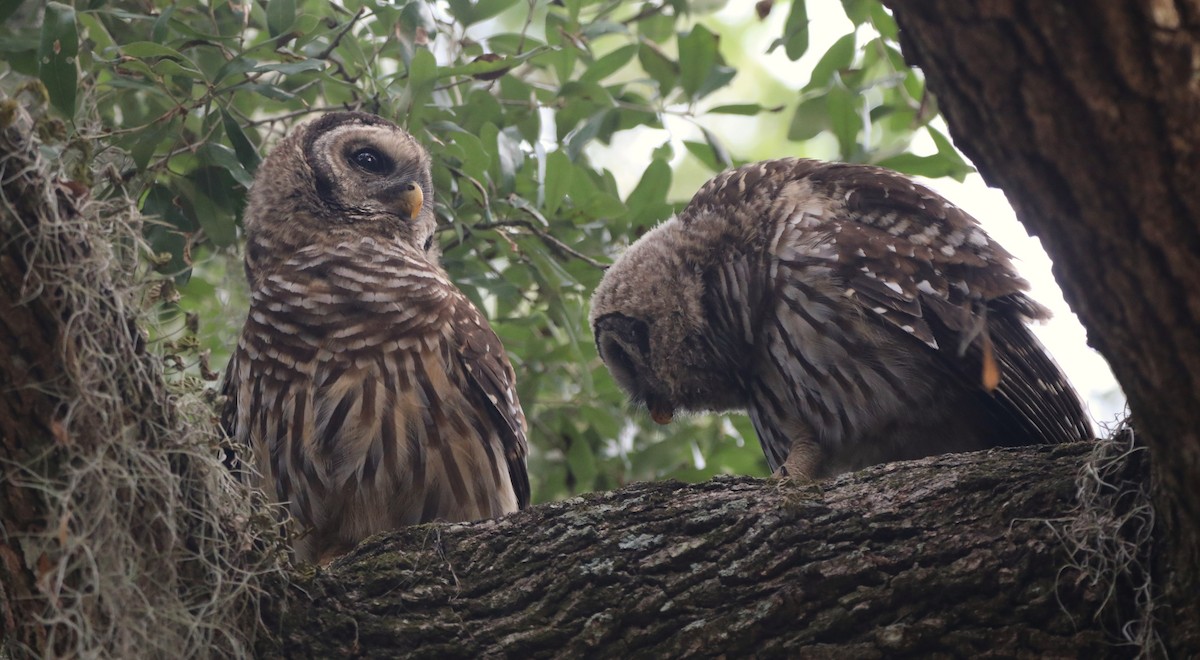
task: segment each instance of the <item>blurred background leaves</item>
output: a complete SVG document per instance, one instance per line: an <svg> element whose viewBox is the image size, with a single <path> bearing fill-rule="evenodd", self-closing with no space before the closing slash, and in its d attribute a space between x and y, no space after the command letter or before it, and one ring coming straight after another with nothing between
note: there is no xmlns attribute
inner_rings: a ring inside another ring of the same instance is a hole
<svg viewBox="0 0 1200 660"><path fill-rule="evenodd" d="M130 196L147 216L145 261L159 279L146 296L157 306L152 338L178 379L212 380L233 347L247 305L239 254L240 212L261 155L292 125L326 109L355 108L378 113L403 125L431 150L445 265L453 280L485 311L511 354L531 429L530 473L536 502L648 479L702 480L718 473L764 475L767 469L751 425L743 415L690 417L661 428L627 405L597 356L587 322L588 298L607 264L637 237L681 207L704 180L720 170L756 159L794 155L876 163L915 174L961 178L971 170L932 122L938 113L920 75L905 66L896 42L896 24L877 0L809 0L744 2L667 0L402 0L80 1L73 3L0 0L0 88L7 97L30 93L58 114L39 129L55 138L45 147L98 196ZM844 12L845 35L811 35L809 15L815 5ZM934 146L912 154L914 139Z"/></svg>

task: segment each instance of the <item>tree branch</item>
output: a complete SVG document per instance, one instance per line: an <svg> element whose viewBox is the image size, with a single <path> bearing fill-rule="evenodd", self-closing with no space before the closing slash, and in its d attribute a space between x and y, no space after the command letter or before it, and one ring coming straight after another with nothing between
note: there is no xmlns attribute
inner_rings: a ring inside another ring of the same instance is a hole
<svg viewBox="0 0 1200 660"><path fill-rule="evenodd" d="M1081 444L949 456L881 466L816 485L743 478L719 478L705 484L649 483L533 508L493 522L412 527L368 540L352 554L293 583L285 610L272 624L283 634L283 655L390 657L396 654L430 657L671 656L718 653L730 656L881 657L947 655L1126 657L1131 650L1111 645L1120 623L1113 612L1097 613L1108 594L1131 602L1126 584L1109 585L1075 568L1057 520L1077 520L1082 506L1075 476L1092 460L1093 445ZM1135 455L1121 460L1126 476L1144 475L1145 463Z"/></svg>

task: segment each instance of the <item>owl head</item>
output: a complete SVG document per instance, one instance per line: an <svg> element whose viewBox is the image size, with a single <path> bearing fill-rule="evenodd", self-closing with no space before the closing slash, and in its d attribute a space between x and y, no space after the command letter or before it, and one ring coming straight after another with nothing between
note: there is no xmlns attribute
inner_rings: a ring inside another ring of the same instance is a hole
<svg viewBox="0 0 1200 660"><path fill-rule="evenodd" d="M251 273L308 246L336 240L346 236L369 236L408 245L436 260L435 219L432 208L433 194L429 154L409 133L387 120L363 112L331 112L290 132L261 164L250 192L244 223L247 235L247 270Z"/></svg>
<svg viewBox="0 0 1200 660"><path fill-rule="evenodd" d="M641 237L608 269L592 297L590 319L598 351L612 375L634 403L645 405L656 422L666 424L677 410L727 410L746 406L746 394L738 379L747 365L738 363L747 352L731 345L730 336L713 325L708 317L706 306L711 277L717 276L718 264L726 257L713 247L726 243L707 234L704 227L685 225L674 217Z"/></svg>

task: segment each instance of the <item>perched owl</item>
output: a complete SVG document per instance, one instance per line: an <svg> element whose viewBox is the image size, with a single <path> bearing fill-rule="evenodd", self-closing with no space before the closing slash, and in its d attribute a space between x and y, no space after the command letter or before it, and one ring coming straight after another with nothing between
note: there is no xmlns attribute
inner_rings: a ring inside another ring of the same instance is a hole
<svg viewBox="0 0 1200 660"><path fill-rule="evenodd" d="M883 462L992 447L1091 439L1091 425L1076 394L1026 326L1027 320L1048 318L1048 312L1023 293L1028 284L1015 273L1010 255L980 230L977 221L935 193L894 172L874 167L793 158L755 163L720 175L705 185L679 215L644 235L608 270L592 299L591 320L599 353L618 383L660 423L668 423L676 410L748 410L771 470L798 478L817 479Z"/></svg>
<svg viewBox="0 0 1200 660"><path fill-rule="evenodd" d="M296 129L276 147L258 170L245 214L245 268L251 293L249 315L224 379L224 426L231 437L250 448L255 470L265 492L286 507L307 531L293 542L298 560L326 562L375 532L430 520L465 521L500 516L528 504L526 422L515 391L513 370L500 342L484 317L446 277L436 245L429 155L410 134L377 116L355 112L334 112Z"/></svg>

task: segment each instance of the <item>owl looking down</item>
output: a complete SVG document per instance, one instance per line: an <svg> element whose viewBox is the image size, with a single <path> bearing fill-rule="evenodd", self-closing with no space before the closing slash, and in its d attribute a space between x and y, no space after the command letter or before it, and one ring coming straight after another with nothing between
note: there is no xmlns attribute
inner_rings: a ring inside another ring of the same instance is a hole
<svg viewBox="0 0 1200 660"><path fill-rule="evenodd" d="M1029 298L1008 254L982 230L975 219L930 190L897 173L875 167L795 158L754 163L722 174L705 184L680 214L642 236L608 270L593 296L590 317L599 354L620 386L659 423L668 423L676 411L748 410L772 472L802 479L819 479L877 463L993 447L1091 439L1091 425L1075 392L1026 325L1049 317L1048 311Z"/></svg>
<svg viewBox="0 0 1200 660"><path fill-rule="evenodd" d="M429 154L409 133L377 116L356 112L333 112L294 130L274 149L257 171L245 213L245 268L250 290L250 311L222 385L227 402L221 419L230 436L251 450L253 473L270 499L283 504L306 531L292 542L298 560L325 562L377 532L429 520L464 521L500 516L528 505L526 422L515 390L514 373L501 344L484 317L450 281L438 262Z"/></svg>

